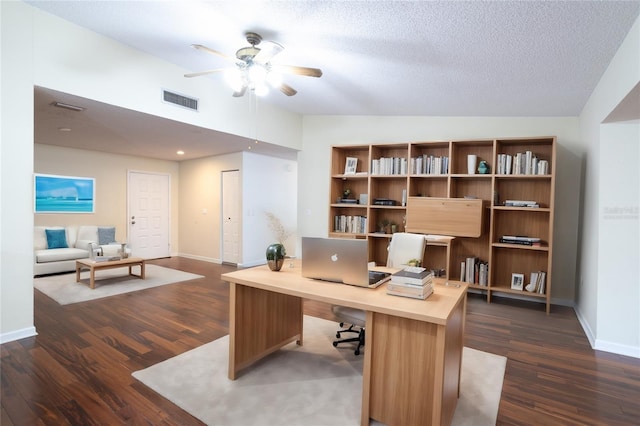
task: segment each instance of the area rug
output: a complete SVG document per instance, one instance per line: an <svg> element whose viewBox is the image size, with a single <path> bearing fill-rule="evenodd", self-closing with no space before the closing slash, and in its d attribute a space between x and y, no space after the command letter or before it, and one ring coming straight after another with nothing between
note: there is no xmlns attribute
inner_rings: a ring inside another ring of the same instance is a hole
<svg viewBox="0 0 640 426"><path fill-rule="evenodd" d="M34 287L62 305L77 303L155 287L203 277L202 276L156 265L146 264L145 269L145 279L129 276L127 267L97 271L95 279L95 289L89 288L89 271L82 271L80 276L81 282L77 283L75 273L34 278ZM140 267L134 267L134 273L138 273Z"/></svg>
<svg viewBox="0 0 640 426"><path fill-rule="evenodd" d="M360 425L363 356L355 356L351 347L334 348L332 344L337 326L335 322L304 316L304 346L298 346L293 343L248 368L234 382L227 378L228 356L228 335L143 370L133 372L134 377L203 422L209 425L288 425ZM453 425L495 425L507 358L464 347L461 380L461 393L453 421Z"/></svg>

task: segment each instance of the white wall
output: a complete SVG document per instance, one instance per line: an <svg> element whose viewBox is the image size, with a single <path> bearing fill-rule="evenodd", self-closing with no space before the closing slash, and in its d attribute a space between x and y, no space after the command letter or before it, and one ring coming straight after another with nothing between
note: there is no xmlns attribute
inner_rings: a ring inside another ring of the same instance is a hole
<svg viewBox="0 0 640 426"><path fill-rule="evenodd" d="M585 147L583 164L584 172L580 254L576 311L591 343L595 348L640 357L640 348L637 323L629 327L617 320L620 312L636 319L639 305L631 306L627 313L619 307L628 307L625 301L629 294L615 292L616 284L603 274L616 264L615 258L619 256L634 265L638 264L638 257L632 258L620 252L618 243L611 245L600 240L603 234L601 227L610 228L609 221L605 225L603 215L605 205L602 200L623 200L628 192L637 186L637 171L630 175L630 170L615 170L628 178L629 184L622 187L611 187L602 183L609 181L609 174L603 176L602 172L616 166L612 163L614 156L602 155L612 147L600 139L604 136L610 143L615 129L601 123L640 81L640 17L633 26L588 101L580 116L580 135ZM620 140L615 146L623 149L617 155L638 158L637 150L628 151L632 145ZM603 291L613 292L601 303L599 297ZM637 238L638 234L629 232L628 238ZM638 287L638 274L631 285ZM632 138L631 131L624 138ZM621 333L611 332L617 327ZM635 138L634 143L640 142Z"/></svg>
<svg viewBox="0 0 640 426"><path fill-rule="evenodd" d="M250 153L244 153L242 172L242 228L243 266L252 266L266 263L265 251L268 245L278 242L278 237L270 227L266 212L270 212L278 218L285 231L295 234L282 242L285 246L288 255L299 256L296 250L295 236L298 226L297 218L298 168L295 161L276 158Z"/></svg>
<svg viewBox="0 0 640 426"><path fill-rule="evenodd" d="M295 161L246 152L180 162L180 255L187 257L218 263L222 262L221 245L221 175L223 171L240 170L241 202L241 233L240 256L238 265L242 267L253 266L266 263L265 250L268 245L277 241L275 235L271 232L265 211L276 215L287 230L295 231L297 227L297 166ZM289 255L295 255L295 239L293 236L284 242Z"/></svg>
<svg viewBox="0 0 640 426"><path fill-rule="evenodd" d="M33 75L31 46L33 42L33 24L30 8L21 3L1 1L0 6L0 46L1 64L0 82L2 95L0 107L0 309L0 343L35 335L33 315L33 217L32 209L33 133Z"/></svg>
<svg viewBox="0 0 640 426"><path fill-rule="evenodd" d="M229 170L242 170L242 153L231 154L180 162L180 204L179 209L180 213L179 236L181 256L212 262L220 263L222 258L220 250L221 232L221 172Z"/></svg>
<svg viewBox="0 0 640 426"><path fill-rule="evenodd" d="M304 138L303 149L299 154L299 202L298 206L299 236L326 236L328 231L330 159L330 145L364 144L382 142L400 142L541 136L557 136L557 166L555 206L552 293L553 302L572 305L574 297L578 227L576 219L579 215L579 189L580 165L578 123L576 118L496 118L474 117L379 117L309 116L304 118Z"/></svg>
<svg viewBox="0 0 640 426"><path fill-rule="evenodd" d="M598 276L597 305L598 317L607 321L599 321L596 346L613 352L626 353L628 348L640 348L640 306L637 302L640 298L640 289L637 266L640 256L640 241L637 237L640 230L638 214L640 187L640 175L638 167L638 159L640 155L640 125L632 123L602 125L600 158L602 166L600 175Z"/></svg>

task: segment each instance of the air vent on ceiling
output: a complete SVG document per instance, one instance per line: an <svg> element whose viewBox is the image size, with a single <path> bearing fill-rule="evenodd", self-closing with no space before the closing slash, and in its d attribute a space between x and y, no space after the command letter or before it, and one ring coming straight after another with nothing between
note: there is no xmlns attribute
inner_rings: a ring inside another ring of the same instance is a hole
<svg viewBox="0 0 640 426"><path fill-rule="evenodd" d="M177 93L166 91L168 90L163 90L163 101L165 102L174 104L191 110L198 111L198 99L191 98Z"/></svg>

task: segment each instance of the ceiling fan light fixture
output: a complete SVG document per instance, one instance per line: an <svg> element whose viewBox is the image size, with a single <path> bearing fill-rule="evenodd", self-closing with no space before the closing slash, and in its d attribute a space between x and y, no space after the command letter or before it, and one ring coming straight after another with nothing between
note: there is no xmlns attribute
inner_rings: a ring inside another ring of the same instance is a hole
<svg viewBox="0 0 640 426"><path fill-rule="evenodd" d="M258 96L265 96L269 93L269 89L268 85L263 82L262 83L254 85L253 87L254 93Z"/></svg>
<svg viewBox="0 0 640 426"><path fill-rule="evenodd" d="M264 85L267 80L268 73L266 68L260 64L252 63L248 68L248 76L249 80L252 84L256 86L260 85Z"/></svg>
<svg viewBox="0 0 640 426"><path fill-rule="evenodd" d="M246 83L246 79L244 78L243 73L239 68L227 69L224 76L227 83L234 91L239 92L243 88Z"/></svg>

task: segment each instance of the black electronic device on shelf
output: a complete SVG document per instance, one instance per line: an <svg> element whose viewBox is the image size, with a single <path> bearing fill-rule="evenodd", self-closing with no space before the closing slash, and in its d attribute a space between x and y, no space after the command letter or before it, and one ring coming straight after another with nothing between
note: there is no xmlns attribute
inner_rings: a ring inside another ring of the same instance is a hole
<svg viewBox="0 0 640 426"><path fill-rule="evenodd" d="M389 199L385 198L377 198L375 199L374 200L374 205L390 206L394 206L398 203L394 200Z"/></svg>

